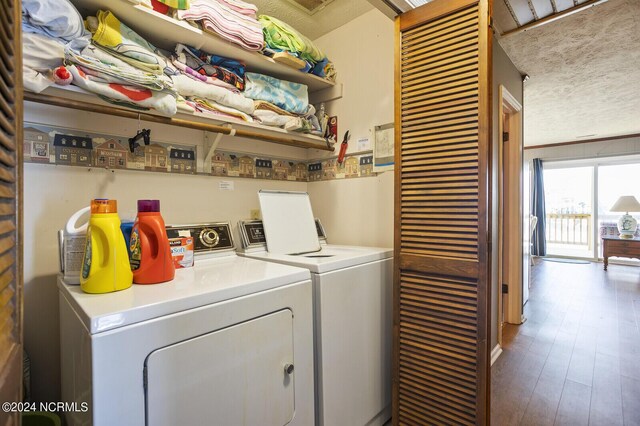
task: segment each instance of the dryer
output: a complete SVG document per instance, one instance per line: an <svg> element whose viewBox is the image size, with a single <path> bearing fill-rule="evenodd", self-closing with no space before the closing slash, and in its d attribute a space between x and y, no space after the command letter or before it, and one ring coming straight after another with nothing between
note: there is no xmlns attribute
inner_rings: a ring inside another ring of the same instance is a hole
<svg viewBox="0 0 640 426"><path fill-rule="evenodd" d="M135 285L124 291L99 295L86 294L77 286L58 281L60 305L62 395L64 402L88 403L88 411L67 412L67 423L71 425L147 425L151 426L187 424L236 425L308 425L314 422L312 312L312 289L309 270L240 257L235 254L229 226L226 222L189 227L196 242L197 253L194 267L177 270L174 281L153 285Z"/></svg>
<svg viewBox="0 0 640 426"><path fill-rule="evenodd" d="M323 226L313 218L307 193L260 191L261 205L264 223L253 221L239 223L245 249L240 255L255 259L304 268L311 272L314 304L314 321L316 425L341 426L383 425L391 416L392 316L393 250L388 248L345 246L326 244ZM290 238L296 254L270 252L270 227L282 233L276 247L286 249ZM302 240L310 242L315 238L315 243L310 243L311 253L300 245Z"/></svg>

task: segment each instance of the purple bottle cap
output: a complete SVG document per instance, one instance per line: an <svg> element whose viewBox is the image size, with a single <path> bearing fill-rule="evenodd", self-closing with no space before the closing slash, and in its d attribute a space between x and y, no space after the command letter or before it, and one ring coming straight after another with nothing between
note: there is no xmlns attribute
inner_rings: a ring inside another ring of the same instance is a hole
<svg viewBox="0 0 640 426"><path fill-rule="evenodd" d="M138 200L137 204L138 212L160 212L160 201L158 200Z"/></svg>

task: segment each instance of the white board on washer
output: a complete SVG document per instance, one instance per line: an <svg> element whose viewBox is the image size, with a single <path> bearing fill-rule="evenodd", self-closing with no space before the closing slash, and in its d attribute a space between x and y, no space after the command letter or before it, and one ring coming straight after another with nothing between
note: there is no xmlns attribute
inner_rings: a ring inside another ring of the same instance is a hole
<svg viewBox="0 0 640 426"><path fill-rule="evenodd" d="M314 216L312 210L309 195L305 192L270 191L260 190L259 195L263 224L268 252L278 254L297 254L315 252L321 249L316 229Z"/></svg>

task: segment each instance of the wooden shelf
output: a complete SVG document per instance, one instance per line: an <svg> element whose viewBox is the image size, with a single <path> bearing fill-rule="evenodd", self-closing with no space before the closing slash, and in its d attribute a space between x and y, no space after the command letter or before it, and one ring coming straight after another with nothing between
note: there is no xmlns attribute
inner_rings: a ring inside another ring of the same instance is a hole
<svg viewBox="0 0 640 426"><path fill-rule="evenodd" d="M255 122L251 123L231 118L222 118L218 119L199 113L192 114L180 112L174 116L167 116L153 110L143 112L136 110L114 105L104 101L96 95L75 86L58 86L54 85L46 89L40 94L25 92L25 101L37 102L57 106L82 110L134 119L138 117L142 120L152 122L189 128L229 135L249 138L262 141L296 147L318 149L328 151L334 151L333 145L329 146L324 138L312 135L294 132L289 132L281 128L266 126Z"/></svg>
<svg viewBox="0 0 640 426"><path fill-rule="evenodd" d="M311 74L303 72L277 62L261 53L246 50L215 35L204 32L190 25L184 21L180 21L158 13L146 7L132 4L126 0L70 0L84 16L94 15L98 9L110 10L124 23L157 47L173 52L176 44L180 43L200 49L210 53L238 60L245 63L248 71L266 74L277 78L307 85L310 92L317 92L326 89L331 89L335 83Z"/></svg>

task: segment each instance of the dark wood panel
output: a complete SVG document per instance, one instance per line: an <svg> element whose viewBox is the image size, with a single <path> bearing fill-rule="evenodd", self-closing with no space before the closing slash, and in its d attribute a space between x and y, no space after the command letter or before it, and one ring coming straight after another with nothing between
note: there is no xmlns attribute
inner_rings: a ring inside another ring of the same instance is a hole
<svg viewBox="0 0 640 426"><path fill-rule="evenodd" d="M424 271L431 274L440 274L446 276L458 276L472 278L477 277L478 271L478 262L471 260L462 261L457 259L456 260L439 257L406 255L400 259L400 269L405 270L417 270Z"/></svg>
<svg viewBox="0 0 640 426"><path fill-rule="evenodd" d="M488 398L487 313L489 306L487 289L489 266L486 254L488 247L488 162L490 133L490 72L489 1L459 1L435 0L402 16L396 21L396 57L395 114L396 118L395 225L394 342L394 424L489 424Z"/></svg>

